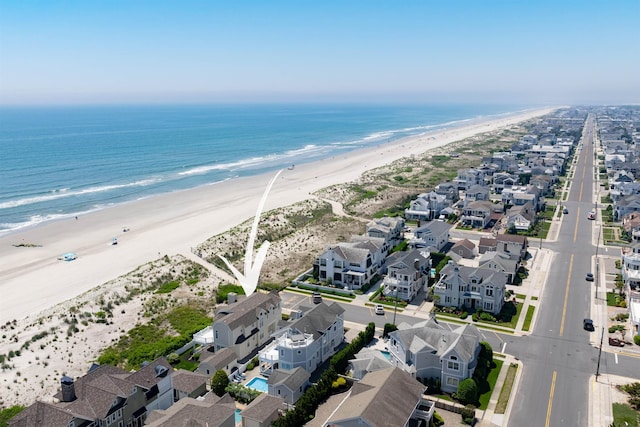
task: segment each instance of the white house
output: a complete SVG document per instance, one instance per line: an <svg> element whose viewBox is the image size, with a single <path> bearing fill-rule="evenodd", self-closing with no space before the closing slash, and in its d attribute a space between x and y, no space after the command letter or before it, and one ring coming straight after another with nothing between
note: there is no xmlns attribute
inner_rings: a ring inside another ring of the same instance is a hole
<svg viewBox="0 0 640 427"><path fill-rule="evenodd" d="M387 274L383 280L384 292L385 295L399 298L405 301L410 301L414 299L421 290L423 290L427 281L427 275L431 267L430 252L422 251L415 249L408 252L395 252L387 258Z"/></svg>
<svg viewBox="0 0 640 427"><path fill-rule="evenodd" d="M268 386L268 394L282 399L290 405L294 405L304 392L309 385L310 373L301 367L297 367L291 370L277 369L270 374L267 382Z"/></svg>
<svg viewBox="0 0 640 427"><path fill-rule="evenodd" d="M378 259L384 259L383 255L376 255L376 251L367 245L360 245L350 242L348 243L340 243L325 250L314 262L314 269L317 269L317 275L320 281L340 286L345 286L351 289L358 289L370 281L379 271Z"/></svg>
<svg viewBox="0 0 640 427"><path fill-rule="evenodd" d="M409 245L416 248L433 247L440 252L449 241L450 236L449 232L451 225L442 221L431 221L418 228L414 232L414 237L409 241Z"/></svg>
<svg viewBox="0 0 640 427"><path fill-rule="evenodd" d="M344 309L336 303L327 304L321 302L282 329L274 334L275 340L258 353L261 374L268 376L276 369L292 370L298 367L305 369L308 373L313 373L319 366L334 354L344 338Z"/></svg>
<svg viewBox="0 0 640 427"><path fill-rule="evenodd" d="M366 231L367 236L375 238L383 238L389 245L392 248L398 245L403 239L403 234L405 223L404 217L392 217L384 216L386 217L374 219L367 224Z"/></svg>
<svg viewBox="0 0 640 427"><path fill-rule="evenodd" d="M417 198L411 201L409 208L405 210L405 218L413 220L432 220L438 218L440 214L440 212L448 206L447 197L432 191L432 192L420 194Z"/></svg>
<svg viewBox="0 0 640 427"><path fill-rule="evenodd" d="M487 269L459 266L451 262L440 271L440 279L434 286L434 294L438 299L438 305L457 308L475 310L479 309L494 314L500 314L504 301L507 279L507 275L501 272Z"/></svg>

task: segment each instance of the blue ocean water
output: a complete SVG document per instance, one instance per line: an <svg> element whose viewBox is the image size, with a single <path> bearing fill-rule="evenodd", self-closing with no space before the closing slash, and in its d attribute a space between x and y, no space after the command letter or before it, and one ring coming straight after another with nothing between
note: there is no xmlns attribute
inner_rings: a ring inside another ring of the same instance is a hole
<svg viewBox="0 0 640 427"><path fill-rule="evenodd" d="M269 105L213 105L0 107L0 235L54 219L78 215L116 204L164 193L266 172L409 136L456 125L475 118L499 115L521 110L526 106L497 105L330 105L273 104Z"/></svg>

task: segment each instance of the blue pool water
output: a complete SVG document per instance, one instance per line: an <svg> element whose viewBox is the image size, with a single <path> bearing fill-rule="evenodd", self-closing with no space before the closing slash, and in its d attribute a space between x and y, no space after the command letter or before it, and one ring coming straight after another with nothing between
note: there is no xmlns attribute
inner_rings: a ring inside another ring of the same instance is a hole
<svg viewBox="0 0 640 427"><path fill-rule="evenodd" d="M380 353L388 360L392 359L391 358L390 353L389 351L381 350L380 349Z"/></svg>
<svg viewBox="0 0 640 427"><path fill-rule="evenodd" d="M235 423L236 425L240 424L242 420L240 414L241 410L240 409L236 409L235 412Z"/></svg>
<svg viewBox="0 0 640 427"><path fill-rule="evenodd" d="M246 387L252 388L259 391L264 393L268 392L268 389L267 380L263 378L259 377L256 377L249 381L249 382Z"/></svg>

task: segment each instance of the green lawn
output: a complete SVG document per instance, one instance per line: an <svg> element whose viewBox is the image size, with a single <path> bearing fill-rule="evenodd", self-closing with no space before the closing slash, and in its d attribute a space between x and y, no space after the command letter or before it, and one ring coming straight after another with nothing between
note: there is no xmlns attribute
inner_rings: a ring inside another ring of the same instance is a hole
<svg viewBox="0 0 640 427"><path fill-rule="evenodd" d="M518 321L519 317L521 313L523 304L519 303L515 305L515 311L511 302L507 302L503 308L502 313L508 310L512 311L510 320L501 322L493 322L480 320L476 323L481 324L488 324L500 326L507 328L515 329L515 327Z"/></svg>
<svg viewBox="0 0 640 427"><path fill-rule="evenodd" d="M521 300L524 300L526 297L526 295L524 294L516 294L516 297Z"/></svg>
<svg viewBox="0 0 640 427"><path fill-rule="evenodd" d="M616 305L616 294L613 292L607 292L607 306L610 306L615 307Z"/></svg>
<svg viewBox="0 0 640 427"><path fill-rule="evenodd" d="M511 364L508 369L507 374L500 393L496 406L495 411L496 414L504 414L506 410L510 396L513 385L517 371L518 365L516 364Z"/></svg>
<svg viewBox="0 0 640 427"><path fill-rule="evenodd" d="M531 323L535 309L535 306L531 305L528 306L522 329L524 331L529 331Z"/></svg>
<svg viewBox="0 0 640 427"><path fill-rule="evenodd" d="M638 427L640 420L640 412L635 411L628 404L613 403L613 413L614 421L613 426L618 427Z"/></svg>
<svg viewBox="0 0 640 427"><path fill-rule="evenodd" d="M486 392L480 395L479 400L480 405L479 408L481 410L486 410L490 400L491 396L496 384L498 376L502 368L504 362L498 359L498 360L494 358L494 362L496 366L491 370L487 378L487 382L489 383L489 390Z"/></svg>

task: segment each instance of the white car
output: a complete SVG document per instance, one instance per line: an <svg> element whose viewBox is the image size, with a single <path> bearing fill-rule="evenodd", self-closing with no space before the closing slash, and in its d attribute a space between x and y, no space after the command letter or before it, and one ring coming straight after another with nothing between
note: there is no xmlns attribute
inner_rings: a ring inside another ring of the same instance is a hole
<svg viewBox="0 0 640 427"><path fill-rule="evenodd" d="M375 314L380 315L384 315L384 308L381 304L377 304L374 309Z"/></svg>

